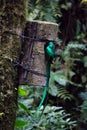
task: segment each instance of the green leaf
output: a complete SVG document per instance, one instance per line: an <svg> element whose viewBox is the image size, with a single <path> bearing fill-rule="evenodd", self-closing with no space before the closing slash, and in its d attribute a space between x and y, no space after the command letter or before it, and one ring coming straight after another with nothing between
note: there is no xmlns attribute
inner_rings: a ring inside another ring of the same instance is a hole
<svg viewBox="0 0 87 130"><path fill-rule="evenodd" d="M57 96L58 92L58 90L56 86L54 85L49 88L49 93L53 96Z"/></svg>
<svg viewBox="0 0 87 130"><path fill-rule="evenodd" d="M31 112L29 110L23 103L19 102L18 101L18 105L25 111L29 114Z"/></svg>
<svg viewBox="0 0 87 130"><path fill-rule="evenodd" d="M27 125L28 122L27 122L23 120L16 119L15 126L17 128L22 128L26 125Z"/></svg>
<svg viewBox="0 0 87 130"><path fill-rule="evenodd" d="M74 86L79 87L83 87L82 84L78 84L73 82L69 80L68 79L68 83L69 83Z"/></svg>
<svg viewBox="0 0 87 130"><path fill-rule="evenodd" d="M63 73L64 72L59 71L57 72L56 72L54 76L54 80L59 84L63 86L66 86L67 82L67 80Z"/></svg>
<svg viewBox="0 0 87 130"><path fill-rule="evenodd" d="M25 90L21 87L19 86L18 90L18 94L21 96L27 96L28 94L27 90Z"/></svg>
<svg viewBox="0 0 87 130"><path fill-rule="evenodd" d="M76 73L70 70L69 73L70 77L72 78L75 74Z"/></svg>
<svg viewBox="0 0 87 130"><path fill-rule="evenodd" d="M86 55L83 59L84 67L87 67L87 57Z"/></svg>
<svg viewBox="0 0 87 130"><path fill-rule="evenodd" d="M67 10L68 9L66 5L64 3L63 5L62 3L61 8Z"/></svg>
<svg viewBox="0 0 87 130"><path fill-rule="evenodd" d="M0 112L0 117L1 117L5 114L3 112Z"/></svg>
<svg viewBox="0 0 87 130"><path fill-rule="evenodd" d="M54 78L55 73L53 72L51 72L50 83L49 87L50 85L49 89L49 93L54 96L56 96L58 94L58 90L56 85L55 87Z"/></svg>

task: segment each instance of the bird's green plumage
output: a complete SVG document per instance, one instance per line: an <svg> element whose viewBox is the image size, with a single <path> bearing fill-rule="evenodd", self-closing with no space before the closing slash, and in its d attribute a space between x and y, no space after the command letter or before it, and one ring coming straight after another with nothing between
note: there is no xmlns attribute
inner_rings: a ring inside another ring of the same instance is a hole
<svg viewBox="0 0 87 130"><path fill-rule="evenodd" d="M46 84L44 90L42 99L35 113L37 114L38 111L41 107L46 97L49 85L50 72L50 68L52 60L55 54L54 47L54 43L53 42L49 42L46 47L45 50L46 64L46 76L47 74Z"/></svg>
<svg viewBox="0 0 87 130"><path fill-rule="evenodd" d="M55 53L54 48L54 43L53 42L49 42L49 44L46 48L46 53L49 58L55 57L54 56ZM48 62L49 62L49 61L48 60Z"/></svg>

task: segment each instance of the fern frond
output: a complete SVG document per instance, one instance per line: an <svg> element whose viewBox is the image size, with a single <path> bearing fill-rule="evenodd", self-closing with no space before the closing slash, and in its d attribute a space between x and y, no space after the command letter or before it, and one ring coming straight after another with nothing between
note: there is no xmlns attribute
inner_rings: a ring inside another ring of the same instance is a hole
<svg viewBox="0 0 87 130"><path fill-rule="evenodd" d="M58 95L57 96L64 100L70 100L70 101L76 98L71 94L69 92L65 87L59 87L58 90Z"/></svg>
<svg viewBox="0 0 87 130"><path fill-rule="evenodd" d="M81 43L76 43L75 41L74 45L71 41L67 46L65 50L65 52L69 52L71 48L72 49L76 49L74 50L78 49L82 50L87 51L87 46L86 45Z"/></svg>

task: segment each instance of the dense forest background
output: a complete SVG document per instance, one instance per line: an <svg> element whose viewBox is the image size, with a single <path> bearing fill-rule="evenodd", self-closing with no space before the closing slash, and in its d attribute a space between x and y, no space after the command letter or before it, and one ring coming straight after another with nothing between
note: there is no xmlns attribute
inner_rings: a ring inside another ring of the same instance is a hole
<svg viewBox="0 0 87 130"><path fill-rule="evenodd" d="M56 55L54 59L53 63L51 67L51 75L49 89L47 97L43 104L41 108L38 112L37 116L33 116L36 111L38 105L42 97L44 88L39 86L31 86L23 85L19 86L18 93L19 94L18 101L18 105L17 116L15 124L15 130L70 130L86 130L87 128L87 3L83 1L79 0L43 0L45 1L39 0L29 0L28 3L28 11L26 11L26 20L37 20L53 22L59 24L58 39L56 42ZM46 105L44 112L43 110L43 106L45 106Z"/></svg>
<svg viewBox="0 0 87 130"><path fill-rule="evenodd" d="M29 130L50 130L82 130L86 130L87 128L87 116L86 118L87 112L87 15L87 7L86 3L79 0L43 0L45 1L39 0L29 0L28 7L27 20L31 20L35 19L36 20L48 21L58 23L59 27L58 38L58 40L56 44L56 56L51 68L51 72L50 85L47 100L43 104L47 106L46 107L42 115L42 117L39 121L41 110L42 109L39 110L37 118L32 116L41 99L43 91L43 88L40 87L26 86L26 89L23 85L19 87L19 108L17 112L16 128L18 129Z"/></svg>

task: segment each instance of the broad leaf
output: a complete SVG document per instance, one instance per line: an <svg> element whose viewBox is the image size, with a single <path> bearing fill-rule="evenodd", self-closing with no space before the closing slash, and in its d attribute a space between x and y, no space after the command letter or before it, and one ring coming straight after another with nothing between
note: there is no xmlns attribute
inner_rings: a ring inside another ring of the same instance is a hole
<svg viewBox="0 0 87 130"><path fill-rule="evenodd" d="M18 94L21 96L27 96L28 94L27 90L24 90L20 85L18 89Z"/></svg>
<svg viewBox="0 0 87 130"><path fill-rule="evenodd" d="M27 126L27 122L23 120L16 119L15 126L17 128L23 128L26 124Z"/></svg>
<svg viewBox="0 0 87 130"><path fill-rule="evenodd" d="M54 76L54 80L59 84L63 86L66 86L67 82L67 80L63 73L64 72L59 71L57 72L56 72Z"/></svg>
<svg viewBox="0 0 87 130"><path fill-rule="evenodd" d="M19 102L18 101L18 105L25 111L29 114L31 112L29 110L23 103Z"/></svg>

